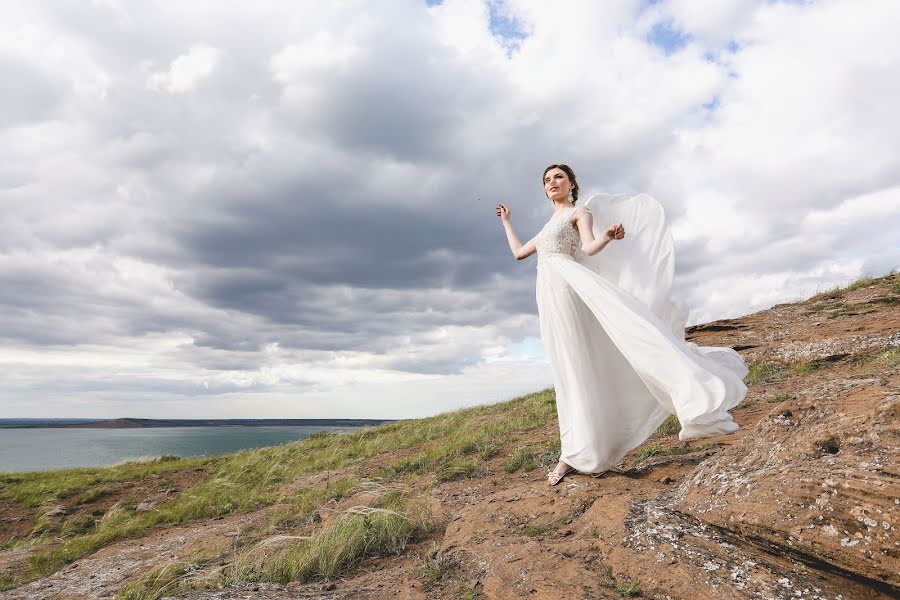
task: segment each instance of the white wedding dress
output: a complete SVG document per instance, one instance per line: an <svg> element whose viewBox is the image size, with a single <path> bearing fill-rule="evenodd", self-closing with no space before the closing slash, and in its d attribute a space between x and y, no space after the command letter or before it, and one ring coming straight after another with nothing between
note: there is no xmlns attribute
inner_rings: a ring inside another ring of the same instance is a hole
<svg viewBox="0 0 900 600"><path fill-rule="evenodd" d="M650 195L601 194L552 216L535 238L537 253L536 296L542 340L554 377L561 444L561 459L579 471L597 473L613 467L629 451L644 442L670 413L676 415L682 426L679 436L682 440L734 432L739 428L727 411L745 399L747 389L743 381L749 369L739 354L729 347L702 347L684 339L687 310L671 298L674 270L674 245L662 205ZM609 242L602 251L590 257L582 250L580 236L573 219L578 211L592 212L594 237L601 238L610 224L623 223L626 237Z"/></svg>

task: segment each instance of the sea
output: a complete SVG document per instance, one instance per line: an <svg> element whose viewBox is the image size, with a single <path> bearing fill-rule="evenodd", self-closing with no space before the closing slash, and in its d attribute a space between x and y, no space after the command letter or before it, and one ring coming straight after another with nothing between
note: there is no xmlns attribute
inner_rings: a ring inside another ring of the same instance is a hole
<svg viewBox="0 0 900 600"><path fill-rule="evenodd" d="M0 428L0 472L15 473L85 467L97 467L108 466L131 460L141 460L163 455L176 455L182 457L210 456L282 444L299 440L319 431L342 433L357 430L354 426L206 426L129 428L115 429L42 427L33 425L29 427L13 428Z"/></svg>

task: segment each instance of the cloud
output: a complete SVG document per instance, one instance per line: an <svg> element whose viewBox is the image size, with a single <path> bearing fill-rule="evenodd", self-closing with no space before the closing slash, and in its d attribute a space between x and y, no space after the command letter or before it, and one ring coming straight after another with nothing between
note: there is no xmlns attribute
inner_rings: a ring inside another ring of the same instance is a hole
<svg viewBox="0 0 900 600"><path fill-rule="evenodd" d="M563 161L575 166L583 191L648 191L664 202L676 238L677 290L692 307L692 322L737 316L826 288L869 269L882 272L897 264L898 125L896 119L899 9L891 2L587 2L558 6L533 0L370 3L315 4L286 2L228 7L200 0L189 3L12 4L0 28L0 76L17 82L0 107L0 203L0 356L9 378L0 395L9 416L420 416L552 385L552 377L540 351L532 261L513 261L493 207L507 202L521 242L535 234L549 215L538 178L545 164Z"/></svg>
<svg viewBox="0 0 900 600"><path fill-rule="evenodd" d="M151 73L147 79L147 88L156 91L165 91L175 94L182 94L192 90L198 85L200 81L210 76L215 69L220 57L220 51L212 46L201 44L194 44L188 51L174 59L167 71Z"/></svg>

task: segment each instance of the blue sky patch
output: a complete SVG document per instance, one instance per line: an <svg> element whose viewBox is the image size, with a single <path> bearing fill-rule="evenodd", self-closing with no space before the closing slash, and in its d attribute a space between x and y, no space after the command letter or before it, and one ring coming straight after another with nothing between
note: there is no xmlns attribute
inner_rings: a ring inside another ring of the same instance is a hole
<svg viewBox="0 0 900 600"><path fill-rule="evenodd" d="M709 111L713 111L720 106L720 97L716 94L711 101L706 103L702 105L704 109Z"/></svg>
<svg viewBox="0 0 900 600"><path fill-rule="evenodd" d="M508 42L515 43L519 42L527 37L527 33L521 29L521 24L514 19L509 17L501 10L501 6L499 2L492 1L487 3L489 14L489 24L492 34L499 37Z"/></svg>
<svg viewBox="0 0 900 600"><path fill-rule="evenodd" d="M672 54L684 47L692 40L692 36L675 27L673 21L668 21L655 24L647 36L647 41L663 50L667 56Z"/></svg>

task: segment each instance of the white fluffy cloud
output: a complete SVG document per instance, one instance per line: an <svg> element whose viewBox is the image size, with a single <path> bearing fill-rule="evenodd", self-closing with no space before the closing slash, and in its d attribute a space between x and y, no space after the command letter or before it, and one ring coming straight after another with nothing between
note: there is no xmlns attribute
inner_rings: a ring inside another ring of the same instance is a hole
<svg viewBox="0 0 900 600"><path fill-rule="evenodd" d="M685 0L549 3L536 0L470 0L321 3L288 1L230 6L200 0L149 4L20 2L6 6L0 30L0 76L15 83L0 102L0 203L0 351L2 416L108 416L411 417L503 398L553 384L538 338L532 264L512 260L492 206L509 203L520 239L529 239L549 215L538 179L544 165L562 160L576 167L584 191L648 191L665 204L676 237L677 289L692 307L692 323L740 315L808 295L866 272L878 274L900 264L900 155L897 122L900 6L888 0L802 2Z"/></svg>
<svg viewBox="0 0 900 600"><path fill-rule="evenodd" d="M147 79L147 88L159 91L163 90L175 94L185 93L195 88L201 80L211 75L215 68L220 56L220 50L205 44L195 44L185 53L174 59L166 71L152 72ZM148 64L148 68L152 66Z"/></svg>

